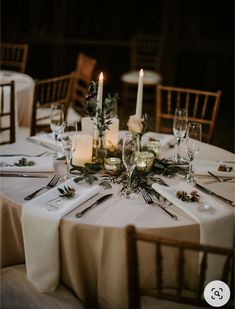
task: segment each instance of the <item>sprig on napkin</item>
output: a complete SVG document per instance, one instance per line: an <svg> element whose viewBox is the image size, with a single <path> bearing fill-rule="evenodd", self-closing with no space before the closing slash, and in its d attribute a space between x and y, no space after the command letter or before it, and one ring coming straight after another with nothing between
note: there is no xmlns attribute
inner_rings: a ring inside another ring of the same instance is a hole
<svg viewBox="0 0 235 309"><path fill-rule="evenodd" d="M60 193L60 197L70 199L74 197L75 195L76 190L75 189L74 187L64 186L64 189L60 188L58 188L58 190Z"/></svg>
<svg viewBox="0 0 235 309"><path fill-rule="evenodd" d="M180 190L176 192L176 194L177 198L183 200L181 201L190 202L199 202L200 196L197 191L193 191L189 194L192 196L189 196L187 192L183 191L180 191Z"/></svg>
<svg viewBox="0 0 235 309"><path fill-rule="evenodd" d="M28 166L34 166L36 163L35 162L31 160L27 160L27 158L23 157L17 162L14 162L14 165L19 167Z"/></svg>

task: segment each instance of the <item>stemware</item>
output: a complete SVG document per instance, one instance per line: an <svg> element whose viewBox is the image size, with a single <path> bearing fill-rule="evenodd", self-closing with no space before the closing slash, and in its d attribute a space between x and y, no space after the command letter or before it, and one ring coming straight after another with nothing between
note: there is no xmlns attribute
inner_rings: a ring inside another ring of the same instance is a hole
<svg viewBox="0 0 235 309"><path fill-rule="evenodd" d="M55 154L54 154L56 159L58 156L58 135L62 132L63 128L64 120L64 105L60 103L53 103L52 102L51 107L50 126L55 138L56 148Z"/></svg>
<svg viewBox="0 0 235 309"><path fill-rule="evenodd" d="M177 163L187 163L187 160L180 155L180 147L181 139L185 137L187 127L188 117L188 113L187 109L181 108L176 108L175 110L175 114L173 124L173 132L176 138L178 147L177 154L172 157L172 160Z"/></svg>
<svg viewBox="0 0 235 309"><path fill-rule="evenodd" d="M199 151L200 149L201 138L202 132L202 125L199 123L193 122L189 122L191 123L188 123L186 138L185 149L190 161L189 164L189 170L185 180L190 183L195 183L196 181L195 177L192 174L192 162Z"/></svg>
<svg viewBox="0 0 235 309"><path fill-rule="evenodd" d="M71 178L69 171L70 169L70 164L72 157L73 154L76 148L77 142L76 143L77 124L76 122L66 121L65 121L63 126L63 130L61 134L61 142L63 151L66 158L67 170L67 171L66 175L63 177L65 181L66 180L70 178Z"/></svg>
<svg viewBox="0 0 235 309"><path fill-rule="evenodd" d="M137 193L132 189L131 184L131 180L132 174L136 166L137 162L140 145L139 135L128 132L129 133L126 133L123 139L122 154L122 159L128 175L128 182L127 187L124 187L121 193L121 195L125 198L133 198L137 196Z"/></svg>

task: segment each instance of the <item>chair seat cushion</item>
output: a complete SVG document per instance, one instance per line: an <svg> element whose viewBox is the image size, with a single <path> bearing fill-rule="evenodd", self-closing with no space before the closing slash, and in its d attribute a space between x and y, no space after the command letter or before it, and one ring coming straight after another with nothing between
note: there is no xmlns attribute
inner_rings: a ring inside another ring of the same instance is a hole
<svg viewBox="0 0 235 309"><path fill-rule="evenodd" d="M161 75L156 72L148 70L145 70L144 72L144 76L143 81L145 85L155 85L159 83L162 79ZM121 81L124 82L129 83L138 84L139 76L139 71L131 71L126 73L121 76Z"/></svg>
<svg viewBox="0 0 235 309"><path fill-rule="evenodd" d="M75 308L77 309L84 308L84 306L80 300L73 295L71 291L61 284L58 287L55 292L51 293L41 293L35 288L33 286L27 278L26 273L25 265L16 265L1 269L1 304L2 308L21 309L43 309L41 308L50 309L70 309Z"/></svg>

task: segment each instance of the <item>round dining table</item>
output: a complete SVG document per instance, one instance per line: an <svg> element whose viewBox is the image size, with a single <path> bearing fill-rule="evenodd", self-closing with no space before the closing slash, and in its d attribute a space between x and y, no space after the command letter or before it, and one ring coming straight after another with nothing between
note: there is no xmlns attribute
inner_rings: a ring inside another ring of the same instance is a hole
<svg viewBox="0 0 235 309"><path fill-rule="evenodd" d="M0 83L4 83L12 81L15 81L15 102L16 124L16 129L18 126L23 127L31 127L31 120L33 100L34 84L35 84L34 79L30 76L26 74L12 71L4 70L0 70Z"/></svg>
<svg viewBox="0 0 235 309"><path fill-rule="evenodd" d="M148 205L140 194L137 199L125 199L120 196L121 185L112 183L112 189L102 189L102 193L113 193L112 197L80 218L76 218L76 213L92 204L98 197L94 197L65 215L60 221L59 228L60 262L60 281L68 287L85 303L87 308L128 308L126 250L125 229L127 225L132 224L138 229L160 236L189 241L201 242L200 229L200 224L190 215L175 205L166 206L168 210L178 216L179 220L174 220L160 208ZM1 267L25 263L24 240L23 242L21 215L23 206L25 202L24 197L48 182L50 178L1 177ZM226 246L232 246L233 228L223 238L223 213L221 218L217 217L213 226L213 215L205 213L211 228L207 239L211 239L211 245ZM196 159L201 160L235 162L235 155L228 151L202 142L200 150ZM214 192L234 201L234 181L219 182L209 175L200 175L197 180L202 184ZM1 147L1 155L8 154L27 154L35 156L49 149L41 145L25 140L18 143ZM154 252L141 247L141 257L145 262L142 271L142 284L146 286L151 285L153 281L153 272L151 261ZM191 261L187 274L189 286L194 286L192 273L197 273L198 261ZM176 152L176 148L166 145L161 151L160 158L169 158ZM212 201L223 207L230 216L234 215L232 206L211 196ZM56 174L65 175L65 161L57 160L54 162ZM170 187L184 181L182 174L172 178L163 178ZM170 268L165 280L172 281ZM52 173L42 173L39 175L52 176ZM48 154L44 154L46 159Z"/></svg>

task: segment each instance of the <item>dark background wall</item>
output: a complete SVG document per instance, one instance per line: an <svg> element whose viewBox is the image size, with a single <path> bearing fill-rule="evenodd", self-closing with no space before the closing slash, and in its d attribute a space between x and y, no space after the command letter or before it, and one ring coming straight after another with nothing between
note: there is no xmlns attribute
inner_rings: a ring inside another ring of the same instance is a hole
<svg viewBox="0 0 235 309"><path fill-rule="evenodd" d="M223 91L223 95L218 120L215 144L230 150L234 150L234 48L234 13L233 0L199 0L195 1L181 0L159 0L136 3L117 1L100 1L56 0L1 0L1 41L27 42L29 46L29 57L26 72L34 78L46 78L70 72L74 69L77 55L81 51L97 59L96 76L102 69L106 78L106 88L111 91L120 91L120 76L130 68L129 50L129 43L131 35L139 31L160 35L165 38L165 45L161 71L163 78L163 84L168 84L185 87L210 90L215 91L219 89Z"/></svg>

